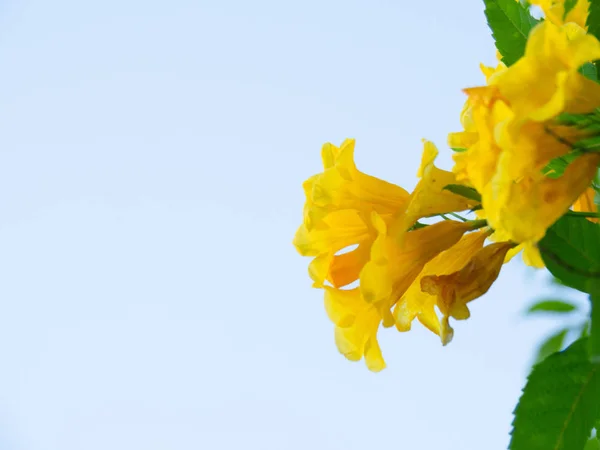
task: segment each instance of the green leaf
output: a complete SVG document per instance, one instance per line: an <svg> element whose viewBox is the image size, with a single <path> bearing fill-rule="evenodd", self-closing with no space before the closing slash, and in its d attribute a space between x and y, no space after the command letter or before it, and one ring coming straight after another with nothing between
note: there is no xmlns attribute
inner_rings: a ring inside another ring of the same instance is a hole
<svg viewBox="0 0 600 450"><path fill-rule="evenodd" d="M557 123L560 125L574 126L578 128L587 130L592 131L600 131L600 111L597 109L589 113L580 114L568 113L561 113L557 118Z"/></svg>
<svg viewBox="0 0 600 450"><path fill-rule="evenodd" d="M585 445L585 446L583 450L600 450L600 441L595 437L590 439L589 439Z"/></svg>
<svg viewBox="0 0 600 450"><path fill-rule="evenodd" d="M473 188L467 186L454 184L449 184L451 185L446 185L443 189L466 198L479 202L481 202L481 195Z"/></svg>
<svg viewBox="0 0 600 450"><path fill-rule="evenodd" d="M589 11L587 19L586 24L588 28L588 33L596 37L596 38L600 38L600 0L590 0Z"/></svg>
<svg viewBox="0 0 600 450"><path fill-rule="evenodd" d="M539 21L532 17L527 8L514 0L484 0L485 6L485 13L495 41L496 47L502 56L502 61L508 66L513 64L524 55L528 35L531 30Z"/></svg>
<svg viewBox="0 0 600 450"><path fill-rule="evenodd" d="M594 136L594 137L583 139L576 142L574 147L579 150L583 152L595 152L600 151L600 136Z"/></svg>
<svg viewBox="0 0 600 450"><path fill-rule="evenodd" d="M590 321L586 321L579 326L580 327L575 328L575 330L578 330L579 336L579 338L589 337L590 325Z"/></svg>
<svg viewBox="0 0 600 450"><path fill-rule="evenodd" d="M466 148L458 148L452 147L451 150L455 152L459 153L463 152L467 150Z"/></svg>
<svg viewBox="0 0 600 450"><path fill-rule="evenodd" d="M566 285L587 293L595 292L600 286L600 225L583 218L565 215L549 228L545 236L538 244L542 258L549 271Z"/></svg>
<svg viewBox="0 0 600 450"><path fill-rule="evenodd" d="M562 300L544 300L530 306L527 312L529 314L537 312L564 313L572 312L577 309L575 305Z"/></svg>
<svg viewBox="0 0 600 450"><path fill-rule="evenodd" d="M580 73L590 80L598 82L598 75L596 66L592 63L590 62L586 62L579 69Z"/></svg>
<svg viewBox="0 0 600 450"><path fill-rule="evenodd" d="M572 162L579 156L583 153L580 151L574 151L553 159L542 169L543 174L550 178L557 178L563 175L564 172L568 165Z"/></svg>
<svg viewBox="0 0 600 450"><path fill-rule="evenodd" d="M594 363L600 363L600 295L595 294L590 295L591 309L591 318L590 341L590 351L591 361Z"/></svg>
<svg viewBox="0 0 600 450"><path fill-rule="evenodd" d="M587 343L584 339L576 342L562 352L555 353L533 368L514 413L512 436L509 450L576 450L584 447L600 414L600 366L588 362Z"/></svg>
<svg viewBox="0 0 600 450"><path fill-rule="evenodd" d="M541 362L551 355L562 349L566 335L567 335L568 331L567 329L563 329L551 335L539 346L535 362L536 364Z"/></svg>

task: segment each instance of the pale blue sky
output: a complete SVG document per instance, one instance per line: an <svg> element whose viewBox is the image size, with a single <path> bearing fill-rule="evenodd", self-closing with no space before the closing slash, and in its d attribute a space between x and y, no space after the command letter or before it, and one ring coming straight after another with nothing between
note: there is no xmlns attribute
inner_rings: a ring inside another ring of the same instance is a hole
<svg viewBox="0 0 600 450"><path fill-rule="evenodd" d="M524 382L534 345L553 325L547 321L524 321L520 313L545 281L516 263L506 267L490 293L473 304L471 320L456 324L454 343L443 349L436 337L418 325L407 335L388 330L379 334L389 368L379 374L369 373L362 363L349 363L335 350L332 328L323 311L322 292L310 288L305 259L297 255L290 242L301 218L303 180L320 169L319 152L323 142L355 137L360 169L412 189L424 136L445 149L445 133L458 129L463 87L482 83L478 62L494 63L494 49L479 2L318 1L100 1L3 1L0 10L0 210L0 447L7 450L236 449L277 450L394 448L463 450L502 449L507 446L512 410ZM449 169L449 155L440 160Z"/></svg>

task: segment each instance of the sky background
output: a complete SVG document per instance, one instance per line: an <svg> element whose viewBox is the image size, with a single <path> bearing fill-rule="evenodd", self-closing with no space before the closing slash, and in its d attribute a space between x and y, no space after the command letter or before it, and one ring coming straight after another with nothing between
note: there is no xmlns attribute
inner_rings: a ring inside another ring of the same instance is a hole
<svg viewBox="0 0 600 450"><path fill-rule="evenodd" d="M416 323L410 334L384 330L379 336L389 368L376 375L338 355L320 291L311 289L306 269L309 260L299 256L290 242L302 216L302 180L320 170L320 145L354 136L359 169L411 189L415 185L423 138L432 139L445 153L439 165L451 168L445 134L460 129L459 115L464 99L461 88L483 83L478 63L495 64L495 52L480 2L323 1L83 1L5 0L0 5L0 365L0 448L7 450L132 450L238 449L275 450L394 448L464 450L505 449L513 410L530 365L535 344L554 327L553 321L523 319L522 311L541 291L554 295L545 275L514 262L506 266L489 294L473 303L471 320L456 323L454 341L444 349L434 335Z"/></svg>

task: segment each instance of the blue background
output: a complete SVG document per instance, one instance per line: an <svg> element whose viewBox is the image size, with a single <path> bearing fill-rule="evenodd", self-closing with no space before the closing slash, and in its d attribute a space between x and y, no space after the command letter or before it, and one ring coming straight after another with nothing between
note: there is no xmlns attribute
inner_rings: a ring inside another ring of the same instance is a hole
<svg viewBox="0 0 600 450"><path fill-rule="evenodd" d="M384 329L380 339L389 368L379 374L369 373L362 363L349 363L335 350L332 327L323 309L321 292L310 288L305 259L297 255L290 242L301 218L303 180L320 169L320 147L326 140L339 144L345 137L357 138L356 159L361 170L411 189L415 185L423 137L435 141L444 152L439 165L451 168L445 133L460 130L459 113L465 98L460 89L484 82L477 63L495 64L495 52L480 2L318 1L104 1L100 2L23 0L1 2L0 15L0 448L12 450L229 449L283 450L384 448L470 450L507 448L512 411L530 365L535 344L554 326L552 322L523 320L522 312L541 288L551 293L546 276L514 262L506 266L489 294L473 303L471 320L455 324L455 341L443 349L437 337L418 325L405 335Z"/></svg>

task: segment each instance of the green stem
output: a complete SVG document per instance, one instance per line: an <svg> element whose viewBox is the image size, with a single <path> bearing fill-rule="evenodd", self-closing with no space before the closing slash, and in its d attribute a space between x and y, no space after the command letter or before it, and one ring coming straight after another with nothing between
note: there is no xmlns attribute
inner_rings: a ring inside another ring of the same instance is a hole
<svg viewBox="0 0 600 450"><path fill-rule="evenodd" d="M590 352L591 362L595 364L600 363L600 293L590 293L591 310L590 345Z"/></svg>
<svg viewBox="0 0 600 450"><path fill-rule="evenodd" d="M566 215L575 217L590 218L600 218L600 214L599 213L587 212L567 211Z"/></svg>
<svg viewBox="0 0 600 450"><path fill-rule="evenodd" d="M488 225L487 220L483 219L479 220L467 221L472 225L472 229L476 229L484 227Z"/></svg>
<svg viewBox="0 0 600 450"><path fill-rule="evenodd" d="M469 220L465 218L456 213L452 212L448 213L448 214L464 222L466 222Z"/></svg>

